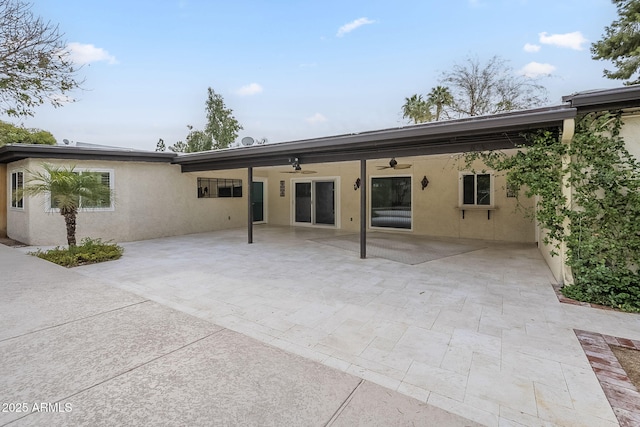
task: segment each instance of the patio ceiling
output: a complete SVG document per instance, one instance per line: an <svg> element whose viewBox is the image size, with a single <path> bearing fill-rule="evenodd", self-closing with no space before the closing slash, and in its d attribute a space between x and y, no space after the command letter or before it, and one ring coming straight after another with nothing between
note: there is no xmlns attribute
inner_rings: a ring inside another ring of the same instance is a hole
<svg viewBox="0 0 640 427"><path fill-rule="evenodd" d="M575 117L578 110L567 105L558 106L496 115L415 125L398 128L297 141L181 155L174 159L174 163L181 165L183 172L288 165L292 157L298 158L301 164L339 162L343 161L375 159L390 157L425 155L504 149L512 148L516 145L525 143L523 132L539 129L551 129L559 132L562 126L563 120Z"/></svg>

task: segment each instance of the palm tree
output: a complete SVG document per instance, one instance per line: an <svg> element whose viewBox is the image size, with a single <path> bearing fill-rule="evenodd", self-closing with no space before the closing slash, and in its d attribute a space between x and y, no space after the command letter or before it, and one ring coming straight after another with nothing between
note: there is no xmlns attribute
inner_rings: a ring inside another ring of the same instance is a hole
<svg viewBox="0 0 640 427"><path fill-rule="evenodd" d="M76 245L76 217L80 208L84 206L100 206L106 202L110 203L112 195L110 187L102 182L100 173L75 171L73 167L57 167L47 164L42 164L44 171L32 172L26 171L31 176L23 190L26 195L35 195L50 194L51 202L51 207L58 208L65 220L67 235L67 242L70 247Z"/></svg>
<svg viewBox="0 0 640 427"><path fill-rule="evenodd" d="M431 106L430 102L423 100L421 95L414 94L409 98L405 98L405 103L402 107L403 114L403 118L410 118L416 124L426 122L433 120L433 116L431 112Z"/></svg>
<svg viewBox="0 0 640 427"><path fill-rule="evenodd" d="M452 105L454 101L453 97L448 87L442 86L435 86L431 91L428 96L428 101L432 104L436 106L435 120L439 121L444 108L446 106Z"/></svg>

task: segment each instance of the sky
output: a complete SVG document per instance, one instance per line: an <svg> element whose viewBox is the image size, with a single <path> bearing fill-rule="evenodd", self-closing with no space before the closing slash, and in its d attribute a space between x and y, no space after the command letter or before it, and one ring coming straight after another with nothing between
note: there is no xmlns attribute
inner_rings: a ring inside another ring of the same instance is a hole
<svg viewBox="0 0 640 427"><path fill-rule="evenodd" d="M605 79L602 72L612 64L591 59L590 47L618 15L610 0L351 0L266 1L222 0L32 0L32 12L58 25L75 63L80 67L78 77L84 80L83 89L71 94L76 101L59 108L43 106L36 109L34 117L19 120L0 117L12 123L50 131L56 139L149 150L153 150L161 137L167 146L186 138L189 124L200 130L206 123L205 108L208 87L219 93L242 126L238 139L248 136L274 143L404 126L408 124L400 112L405 99L416 93L425 95L440 82L443 73L472 56L484 62L496 55L506 60L515 73L535 78L548 89L549 105L560 105L562 96L585 90L620 87L622 82Z"/></svg>

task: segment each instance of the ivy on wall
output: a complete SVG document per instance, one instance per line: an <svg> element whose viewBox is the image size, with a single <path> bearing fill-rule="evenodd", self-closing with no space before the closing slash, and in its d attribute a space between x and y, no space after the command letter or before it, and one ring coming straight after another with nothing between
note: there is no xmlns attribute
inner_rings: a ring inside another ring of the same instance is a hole
<svg viewBox="0 0 640 427"><path fill-rule="evenodd" d="M537 207L529 212L547 232L544 242L558 248L562 242L567 244L567 264L572 268L574 283L561 289L565 296L583 301L611 306L627 311L640 312L640 164L626 149L620 131L623 123L621 112L587 113L576 120L575 136L569 145L563 144L558 134L550 131L539 131L527 135L528 144L520 148L514 156L500 152L466 153L466 164L480 158L488 167L506 173L508 185L520 188L526 197L539 196ZM567 200L563 193L563 176L568 176L567 185L572 188L572 205L567 207ZM564 156L570 156L572 161L563 165ZM569 227L564 226L569 219Z"/></svg>

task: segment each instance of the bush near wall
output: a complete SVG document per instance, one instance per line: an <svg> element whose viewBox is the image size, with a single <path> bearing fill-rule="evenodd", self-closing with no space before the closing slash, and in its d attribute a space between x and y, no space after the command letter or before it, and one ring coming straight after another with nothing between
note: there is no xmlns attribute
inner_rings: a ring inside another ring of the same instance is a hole
<svg viewBox="0 0 640 427"><path fill-rule="evenodd" d="M624 141L619 134L623 124L621 112L602 112L587 114L577 119L574 138L569 146L562 143L558 134L550 131L541 131L526 135L530 145L523 147L513 156L506 156L503 152L473 153L466 154L467 164L480 157L488 167L506 173L508 184L522 189L527 197L540 196L536 209L529 212L548 233L545 242L558 248L561 243L566 243L568 250L567 264L572 268L574 284L563 287L562 291L565 296L582 301L605 305L632 312L640 312L640 275L638 263L640 259L640 164L626 149ZM567 177L572 190L572 206L568 206L562 191L563 177ZM569 155L572 161L566 166L561 161ZM565 227L567 219L571 225Z"/></svg>

